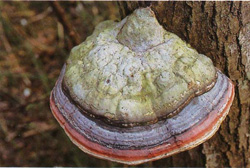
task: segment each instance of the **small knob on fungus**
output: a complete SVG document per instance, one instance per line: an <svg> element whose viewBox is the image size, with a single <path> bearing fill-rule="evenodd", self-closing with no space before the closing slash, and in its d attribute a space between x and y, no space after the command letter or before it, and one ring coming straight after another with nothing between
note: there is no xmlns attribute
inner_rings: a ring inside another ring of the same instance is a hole
<svg viewBox="0 0 250 168"><path fill-rule="evenodd" d="M124 24L117 37L118 41L131 49L135 51L141 52L151 48L158 45L164 41L164 30L157 20L153 11L151 11L149 7L144 10L137 10L129 17L127 19L126 23Z"/></svg>
<svg viewBox="0 0 250 168"><path fill-rule="evenodd" d="M214 67L210 59L191 48L177 36L164 30L158 22L150 8L140 8L120 22L105 21L99 24L91 36L83 43L72 49L70 56L66 64L64 65L58 80L51 94L50 105L53 114L72 141L83 151L96 157L122 163L134 165L166 157L192 148L202 143L208 139L216 132L228 113L234 97L234 87L231 80Z"/></svg>

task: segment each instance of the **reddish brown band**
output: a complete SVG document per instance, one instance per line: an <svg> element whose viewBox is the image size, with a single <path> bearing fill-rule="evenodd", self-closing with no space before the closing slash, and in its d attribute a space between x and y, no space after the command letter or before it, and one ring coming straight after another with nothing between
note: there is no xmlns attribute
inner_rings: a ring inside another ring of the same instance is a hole
<svg viewBox="0 0 250 168"><path fill-rule="evenodd" d="M234 95L234 88L232 83L229 79L219 72L218 73L218 80L213 89L203 95L193 99L188 106L183 109L178 115L172 118L145 128L137 127L128 129L128 131L123 133L119 132L119 128L110 128L106 124L102 125L100 121L94 124L95 128L86 127L88 124L85 116L80 116L75 115L78 109L66 104L70 103L65 96L64 98L60 90L62 78L61 80L60 77L51 95L50 103L53 114L73 142L85 152L97 157L123 163L128 164L137 164L158 159L164 157L195 147L209 138L215 133L226 116L232 103ZM80 123L83 121L79 117L85 117L84 119L86 123ZM72 115L68 115L70 109L73 110ZM129 142L121 140L126 139L126 138L131 140ZM194 122L182 122L186 120ZM104 136L112 136L105 139ZM135 136L135 140L131 137L128 136ZM102 130L99 135L98 133L98 131ZM68 121L72 119L73 123ZM157 131L153 131L155 127ZM150 137L145 137L146 134ZM147 142L150 140L154 142Z"/></svg>

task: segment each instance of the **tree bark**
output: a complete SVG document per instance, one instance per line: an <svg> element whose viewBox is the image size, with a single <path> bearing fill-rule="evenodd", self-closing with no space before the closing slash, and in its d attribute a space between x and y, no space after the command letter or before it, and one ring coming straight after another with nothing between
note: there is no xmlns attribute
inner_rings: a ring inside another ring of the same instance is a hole
<svg viewBox="0 0 250 168"><path fill-rule="evenodd" d="M235 84L235 98L228 116L216 134L211 139L199 146L193 149L173 156L168 158L153 162L151 166L197 166L220 167L230 166L231 167L250 167L250 11L250 2L118 2L119 7L122 18L130 14L134 10L139 7L143 7L150 6L152 10L156 13L157 18L161 25L167 30L176 34L188 43L200 53L205 54L213 60L215 66L225 73Z"/></svg>

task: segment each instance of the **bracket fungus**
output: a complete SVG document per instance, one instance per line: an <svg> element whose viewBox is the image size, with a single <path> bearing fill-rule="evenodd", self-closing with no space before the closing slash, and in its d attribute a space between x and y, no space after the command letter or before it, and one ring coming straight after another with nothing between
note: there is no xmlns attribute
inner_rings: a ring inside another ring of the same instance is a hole
<svg viewBox="0 0 250 168"><path fill-rule="evenodd" d="M234 97L234 87L231 81L215 67L210 59L204 55L200 54L174 34L166 31L158 22L151 8L139 8L120 22L106 21L99 24L91 35L81 44L73 48L67 61L51 94L50 104L53 114L73 142L83 151L96 157L127 164L138 164L166 157L192 148L202 143L208 139L216 132L228 113Z"/></svg>

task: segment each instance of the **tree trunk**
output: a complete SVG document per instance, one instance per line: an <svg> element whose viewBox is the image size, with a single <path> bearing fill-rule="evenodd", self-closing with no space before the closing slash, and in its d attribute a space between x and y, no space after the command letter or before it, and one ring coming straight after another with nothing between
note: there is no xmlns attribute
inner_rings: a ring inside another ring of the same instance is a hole
<svg viewBox="0 0 250 168"><path fill-rule="evenodd" d="M217 133L211 139L199 146L191 150L151 163L154 166L197 166L220 167L228 166L233 167L250 167L250 90L250 2L118 2L119 7L122 19L138 7L150 6L155 13L160 24L167 30L176 34L188 43L200 53L205 54L213 60L215 66L225 73L235 84L235 98L228 116Z"/></svg>

